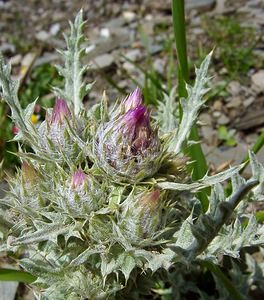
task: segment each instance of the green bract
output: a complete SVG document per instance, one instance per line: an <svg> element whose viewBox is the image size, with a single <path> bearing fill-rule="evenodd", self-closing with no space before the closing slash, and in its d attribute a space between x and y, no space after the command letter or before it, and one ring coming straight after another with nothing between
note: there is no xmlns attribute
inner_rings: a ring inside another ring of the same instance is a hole
<svg viewBox="0 0 264 300"><path fill-rule="evenodd" d="M4 58L0 56L0 85L3 99L9 104L12 112L11 118L19 129L15 139L32 147L32 152L26 152L20 149L22 168L10 182L10 190L0 204L0 228L2 235L0 250L23 253L18 260L19 265L37 278L33 285L37 299L57 300L92 299L138 299L154 288L155 280L161 278L168 281L172 273L178 278L184 273L182 263L188 264L188 270L199 261L209 260L216 263L222 254L238 257L241 247L260 244L264 242L263 228L259 227L253 215L247 213L246 208L248 201L258 201L263 189L264 169L251 152L250 157L253 176L246 181L238 174L242 166L233 167L221 173L192 182L185 169L187 160L182 153L188 142L189 133L204 102L203 98L208 80L206 74L211 57L210 53L196 72L197 76L194 86L188 86L188 99L182 99L182 120L178 119L174 89L159 106L154 121L142 103L140 89L136 90L109 112L105 98L86 112L81 102L91 86L82 83L82 76L87 67L81 65L80 60L83 51L81 47L83 20L81 11L71 26L71 34L66 38L67 50L61 52L66 66L57 68L65 80L65 90L54 89L60 98L51 112L47 112L46 120L36 128L30 121L35 102L23 110L17 97L18 83L11 79L9 66L4 63ZM194 193L206 187L212 187L209 210L204 214ZM226 198L221 182L232 180L232 194ZM176 300L178 294L173 289L169 291ZM249 221L246 226L241 224L242 218ZM170 269L175 273L165 272Z"/></svg>

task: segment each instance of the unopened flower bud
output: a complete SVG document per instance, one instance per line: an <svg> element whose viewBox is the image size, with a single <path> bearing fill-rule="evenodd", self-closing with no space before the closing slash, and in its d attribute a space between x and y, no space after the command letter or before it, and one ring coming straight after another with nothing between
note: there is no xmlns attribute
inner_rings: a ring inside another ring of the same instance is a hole
<svg viewBox="0 0 264 300"><path fill-rule="evenodd" d="M19 129L18 127L14 125L12 128L12 132L14 135L18 134L20 130Z"/></svg>
<svg viewBox="0 0 264 300"><path fill-rule="evenodd" d="M71 113L67 104L63 99L57 99L54 107L52 112L51 123L54 124L62 124L64 121L65 117L68 117L68 119L71 115Z"/></svg>
<svg viewBox="0 0 264 300"><path fill-rule="evenodd" d="M121 226L124 230L126 234L132 242L132 243L136 243L141 240L151 238L153 234L157 231L160 222L161 204L161 196L159 190L153 190L155 191L144 193L134 197L129 197L124 203L124 205L121 220L122 218L122 222Z"/></svg>
<svg viewBox="0 0 264 300"><path fill-rule="evenodd" d="M125 112L129 111L129 110L137 107L142 104L142 97L140 89L138 87L123 101L123 105L125 108Z"/></svg>
<svg viewBox="0 0 264 300"><path fill-rule="evenodd" d="M100 206L102 199L104 199L102 189L99 184L97 180L92 176L85 173L81 170L77 170L72 174L67 183L65 188L59 192L64 194L65 203L62 203L64 209L66 209L74 216L82 217L85 216L93 211L96 211Z"/></svg>
<svg viewBox="0 0 264 300"><path fill-rule="evenodd" d="M83 171L77 170L77 171L73 173L71 180L71 187L74 189L80 187L82 187L84 184L87 178L87 176Z"/></svg>
<svg viewBox="0 0 264 300"><path fill-rule="evenodd" d="M128 182L130 180L134 182L152 176L160 168L161 147L159 139L157 135L157 131L152 129L150 122L150 117L146 107L141 104L140 90L137 90L129 96L122 105L125 106L127 111L124 114L118 115L113 119L101 127L98 133L95 145L95 151L99 161L99 165L112 177L117 177Z"/></svg>

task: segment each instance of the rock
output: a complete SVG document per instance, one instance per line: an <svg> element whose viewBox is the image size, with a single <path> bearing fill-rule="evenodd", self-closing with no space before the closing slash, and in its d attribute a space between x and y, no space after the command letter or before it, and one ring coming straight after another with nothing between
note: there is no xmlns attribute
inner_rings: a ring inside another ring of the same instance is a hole
<svg viewBox="0 0 264 300"><path fill-rule="evenodd" d="M2 43L4 44L0 45L0 52L2 52L4 54L11 53L15 53L16 49L14 45L7 43Z"/></svg>
<svg viewBox="0 0 264 300"><path fill-rule="evenodd" d="M237 81L232 81L228 84L227 89L227 90L231 95L235 96L239 95L239 94L241 91L241 86L239 82Z"/></svg>
<svg viewBox="0 0 264 300"><path fill-rule="evenodd" d="M123 64L123 68L128 71L130 72L134 70L135 68L134 64L131 63L127 61L128 62L124 62Z"/></svg>
<svg viewBox="0 0 264 300"><path fill-rule="evenodd" d="M141 28L145 35L149 36L154 34L154 22L152 21L146 21L148 22L144 22L141 26Z"/></svg>
<svg viewBox="0 0 264 300"><path fill-rule="evenodd" d="M104 37L105 38L109 38L111 34L109 28L101 28L100 32L100 36Z"/></svg>
<svg viewBox="0 0 264 300"><path fill-rule="evenodd" d="M223 106L222 102L220 100L216 100L213 105L213 109L217 111L221 111L221 110Z"/></svg>
<svg viewBox="0 0 264 300"><path fill-rule="evenodd" d="M202 125L207 126L212 126L212 119L209 113L207 112L203 112L205 113L201 113L199 117L199 121Z"/></svg>
<svg viewBox="0 0 264 300"><path fill-rule="evenodd" d="M45 53L41 56L42 57L37 58L33 65L33 69L34 68L43 64L47 63L51 63L55 61L57 61L61 58L60 57L58 53L47 52Z"/></svg>
<svg viewBox="0 0 264 300"><path fill-rule="evenodd" d="M141 57L142 59L142 55L140 50L138 49L135 49L128 51L125 55L126 58L132 61L136 61L140 59Z"/></svg>
<svg viewBox="0 0 264 300"><path fill-rule="evenodd" d="M186 10L192 10L194 9L200 12L208 11L213 9L215 7L216 1L217 0L186 0L185 2L185 6Z"/></svg>
<svg viewBox="0 0 264 300"><path fill-rule="evenodd" d="M230 121L230 119L225 115L223 114L218 118L217 123L220 125L225 125L229 123Z"/></svg>
<svg viewBox="0 0 264 300"><path fill-rule="evenodd" d="M212 115L214 116L212 117L219 118L221 116L221 112L219 111L214 111Z"/></svg>
<svg viewBox="0 0 264 300"><path fill-rule="evenodd" d="M251 77L253 87L252 85L252 87L256 92L260 92L259 93L264 91L264 70L261 70L257 72Z"/></svg>
<svg viewBox="0 0 264 300"><path fill-rule="evenodd" d="M159 53L163 50L163 47L161 45L151 44L150 44L148 48L149 48L149 52L151 55L155 55Z"/></svg>
<svg viewBox="0 0 264 300"><path fill-rule="evenodd" d="M49 31L50 35L55 36L59 33L60 29L60 24L58 23L56 23L51 26Z"/></svg>
<svg viewBox="0 0 264 300"><path fill-rule="evenodd" d="M216 131L210 126L201 126L201 134L203 138L206 142L208 145L212 145L215 144L215 143L217 139Z"/></svg>
<svg viewBox="0 0 264 300"><path fill-rule="evenodd" d="M120 17L112 19L109 21L103 24L105 28L119 28L123 26L126 22L126 19L122 16L120 16Z"/></svg>
<svg viewBox="0 0 264 300"><path fill-rule="evenodd" d="M155 71L160 74L164 76L165 75L165 71L166 63L164 59L158 58L154 61L153 66Z"/></svg>
<svg viewBox="0 0 264 300"><path fill-rule="evenodd" d="M264 117L263 119L264 113L264 108L260 108L257 110L252 110L247 112L241 119L234 123L235 128L236 128L239 130L248 130L254 128L255 128L264 124Z"/></svg>
<svg viewBox="0 0 264 300"><path fill-rule="evenodd" d="M15 298L16 293L18 286L19 283L17 282L8 282L10 281L4 282L5 281L1 282L0 280L0 299L3 300L14 300Z"/></svg>
<svg viewBox="0 0 264 300"><path fill-rule="evenodd" d="M85 53L87 54L93 51L94 50L96 46L93 44L90 45L85 48Z"/></svg>
<svg viewBox="0 0 264 300"><path fill-rule="evenodd" d="M50 37L50 33L47 32L43 30L39 31L35 36L37 40L38 38L38 40L43 42L47 41Z"/></svg>
<svg viewBox="0 0 264 300"><path fill-rule="evenodd" d="M250 106L250 105L254 103L255 99L256 98L252 96L247 99L243 101L244 108L245 106L246 108Z"/></svg>
<svg viewBox="0 0 264 300"><path fill-rule="evenodd" d="M16 55L12 57L11 57L9 61L12 66L20 64L22 59L22 55L20 54L18 54Z"/></svg>
<svg viewBox="0 0 264 300"><path fill-rule="evenodd" d="M237 108L241 106L242 105L242 101L240 96L235 96L237 97L230 97L230 99L226 106L228 108Z"/></svg>
<svg viewBox="0 0 264 300"><path fill-rule="evenodd" d="M128 22L131 22L135 20L136 18L136 14L134 12L130 11L124 11L122 15L123 15L124 19Z"/></svg>
<svg viewBox="0 0 264 300"><path fill-rule="evenodd" d="M114 57L112 55L108 54L103 54L96 57L92 60L91 68L90 68L91 70L98 69L105 70L111 68L114 64Z"/></svg>

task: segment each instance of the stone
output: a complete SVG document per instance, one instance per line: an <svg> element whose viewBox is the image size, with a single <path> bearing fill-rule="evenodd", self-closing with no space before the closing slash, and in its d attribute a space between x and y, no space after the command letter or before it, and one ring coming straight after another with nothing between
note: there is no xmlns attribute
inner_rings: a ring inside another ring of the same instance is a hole
<svg viewBox="0 0 264 300"><path fill-rule="evenodd" d="M60 29L60 24L58 23L53 24L50 28L49 33L53 36L55 36L59 33Z"/></svg>
<svg viewBox="0 0 264 300"><path fill-rule="evenodd" d="M208 112L204 112L200 114L199 117L199 121L202 125L207 126L212 126L212 119L209 113Z"/></svg>
<svg viewBox="0 0 264 300"><path fill-rule="evenodd" d="M166 64L165 60L160 58L158 58L154 61L153 66L155 71L160 74L163 75L165 74L165 70Z"/></svg>
<svg viewBox="0 0 264 300"><path fill-rule="evenodd" d="M143 31L145 35L149 36L154 34L154 22L152 21L146 21L148 22L144 22L141 26L142 30Z"/></svg>
<svg viewBox="0 0 264 300"><path fill-rule="evenodd" d="M255 91L261 93L259 92L264 92L264 70L261 70L252 75L251 79L252 81L252 87Z"/></svg>
<svg viewBox="0 0 264 300"><path fill-rule="evenodd" d="M225 115L223 114L218 118L217 123L220 125L227 125L230 121L230 119Z"/></svg>
<svg viewBox="0 0 264 300"><path fill-rule="evenodd" d="M0 281L0 299L3 300L14 300L15 298L16 293L18 286L19 283L18 282Z"/></svg>
<svg viewBox="0 0 264 300"><path fill-rule="evenodd" d="M237 81L232 81L228 84L227 89L227 90L231 95L235 96L239 95L239 94L241 91L241 86L239 82Z"/></svg>
<svg viewBox="0 0 264 300"><path fill-rule="evenodd" d="M216 0L186 0L185 2L185 6L186 10L196 10L200 12L208 11L213 9L214 8L216 4Z"/></svg>
<svg viewBox="0 0 264 300"><path fill-rule="evenodd" d="M201 126L201 134L203 138L206 142L208 145L212 145L215 144L215 143L217 139L216 131L210 126Z"/></svg>
<svg viewBox="0 0 264 300"><path fill-rule="evenodd" d="M22 59L22 55L20 54L18 54L10 58L9 62L12 66L20 64Z"/></svg>
<svg viewBox="0 0 264 300"><path fill-rule="evenodd" d="M150 54L153 55L159 54L163 49L164 48L160 45L154 44L150 44L149 49Z"/></svg>
<svg viewBox="0 0 264 300"><path fill-rule="evenodd" d="M15 53L16 49L14 45L7 43L2 43L4 44L0 45L0 52L4 53L2 54L11 53Z"/></svg>
<svg viewBox="0 0 264 300"><path fill-rule="evenodd" d="M128 62L124 62L123 64L123 68L128 71L133 71L135 68L134 64L131 63L127 61Z"/></svg>
<svg viewBox="0 0 264 300"><path fill-rule="evenodd" d="M222 111L221 110L223 106L222 102L220 100L216 100L213 105L213 109L218 111Z"/></svg>
<svg viewBox="0 0 264 300"><path fill-rule="evenodd" d="M36 39L40 40L38 41L43 41L43 42L48 40L50 37L50 33L49 33L46 31L42 30L35 34Z"/></svg>
<svg viewBox="0 0 264 300"><path fill-rule="evenodd" d="M104 37L105 38L109 38L111 34L109 28L101 28L100 32L100 36Z"/></svg>
<svg viewBox="0 0 264 300"><path fill-rule="evenodd" d="M212 115L214 116L212 117L219 118L221 116L221 112L219 111L214 111Z"/></svg>
<svg viewBox="0 0 264 300"><path fill-rule="evenodd" d="M230 97L230 101L227 103L226 107L229 108L237 108L241 106L242 105L242 101L240 96L235 96L237 97Z"/></svg>
<svg viewBox="0 0 264 300"><path fill-rule="evenodd" d="M52 62L57 61L61 58L60 57L58 53L49 52L45 52L41 57L37 58L33 65L33 69L34 68L38 66L42 65L46 63L54 63Z"/></svg>
<svg viewBox="0 0 264 300"><path fill-rule="evenodd" d="M124 19L128 22L134 21L136 18L136 14L134 12L130 11L124 11L122 15L123 15Z"/></svg>
<svg viewBox="0 0 264 300"><path fill-rule="evenodd" d="M255 100L255 97L252 96L248 98L243 101L244 108L245 106L246 108L250 106L252 105L250 104L253 104Z"/></svg>
<svg viewBox="0 0 264 300"><path fill-rule="evenodd" d="M92 60L92 63L90 69L93 70L98 69L105 70L111 68L114 64L114 57L112 55L108 54L103 54L96 57Z"/></svg>
<svg viewBox="0 0 264 300"><path fill-rule="evenodd" d="M135 49L128 51L125 55L126 58L132 61L136 61L140 59L141 57L142 59L142 55L140 50L138 49Z"/></svg>

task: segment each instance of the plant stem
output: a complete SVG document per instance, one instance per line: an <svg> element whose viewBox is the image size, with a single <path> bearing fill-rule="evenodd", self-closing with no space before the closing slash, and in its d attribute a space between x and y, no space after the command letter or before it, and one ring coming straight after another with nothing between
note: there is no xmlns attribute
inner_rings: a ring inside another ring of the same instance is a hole
<svg viewBox="0 0 264 300"><path fill-rule="evenodd" d="M172 6L173 26L176 45L177 54L178 62L178 90L179 98L187 97L186 83L189 83L189 75L187 54L186 37L185 21L184 0L172 0ZM194 180L198 180L204 176L208 170L205 158L200 144L193 144L188 148L188 153L192 161L194 161L193 167L190 171ZM208 200L207 195L210 194L210 189L206 188L197 194L197 196L201 202L202 207L205 212L208 207ZM199 137L197 127L193 125L190 135L190 140L195 141L199 141ZM180 110L180 116L181 114L181 108Z"/></svg>

